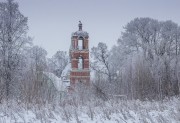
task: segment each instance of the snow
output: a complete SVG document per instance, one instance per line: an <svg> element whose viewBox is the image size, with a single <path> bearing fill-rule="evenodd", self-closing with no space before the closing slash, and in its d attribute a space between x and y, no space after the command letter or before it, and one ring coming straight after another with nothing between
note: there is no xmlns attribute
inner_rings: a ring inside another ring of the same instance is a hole
<svg viewBox="0 0 180 123"><path fill-rule="evenodd" d="M44 76L45 74L51 81L51 83L52 81L55 87L58 91L67 91L68 86L70 86L70 81L66 80L63 80L63 78L58 78L55 74L48 72L44 72Z"/></svg>
<svg viewBox="0 0 180 123"><path fill-rule="evenodd" d="M37 105L30 105L29 103L28 109L25 104L18 104L14 101L8 104L4 102L0 106L0 122L11 123L17 122L20 123L28 122L29 123L40 123L44 122L53 123L68 123L66 122L73 123L180 123L180 98L173 98L173 99L161 101L145 101L143 102L138 100L124 101L115 102L111 100L106 102L102 102L98 105L94 103L98 102L88 102L86 106L78 106L68 105L64 107L47 105L40 107Z"/></svg>
<svg viewBox="0 0 180 123"><path fill-rule="evenodd" d="M68 63L64 70L62 72L62 77L65 76L69 75L70 73L71 68L71 64L69 63Z"/></svg>
<svg viewBox="0 0 180 123"><path fill-rule="evenodd" d="M69 78L66 77L69 76L69 72L71 67L70 62L62 72L62 76L60 78L55 75L54 73L48 72L43 72L43 73L50 81L51 82L52 82L56 89L56 90L65 92L69 91L67 90L70 85L70 81Z"/></svg>
<svg viewBox="0 0 180 123"><path fill-rule="evenodd" d="M86 31L77 31L73 33L72 32L72 36L84 37L83 38L90 36L89 35Z"/></svg>

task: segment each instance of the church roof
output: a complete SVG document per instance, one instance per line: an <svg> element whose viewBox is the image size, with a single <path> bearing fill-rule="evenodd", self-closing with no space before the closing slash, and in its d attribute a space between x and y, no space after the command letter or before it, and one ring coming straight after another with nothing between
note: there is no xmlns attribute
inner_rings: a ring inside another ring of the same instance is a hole
<svg viewBox="0 0 180 123"><path fill-rule="evenodd" d="M43 72L43 73L50 81L51 82L52 82L57 91L61 91L65 92L68 91L68 87L70 86L70 81L68 80L63 80L62 78L58 78L55 74L48 72Z"/></svg>
<svg viewBox="0 0 180 123"><path fill-rule="evenodd" d="M89 34L87 32L83 31L77 31L73 33L72 32L72 36L76 36L85 38L89 36Z"/></svg>
<svg viewBox="0 0 180 123"><path fill-rule="evenodd" d="M72 34L72 38L74 36L83 37L84 38L89 37L89 34L85 31L82 30L82 24L80 20L78 25L79 29L79 30L73 33Z"/></svg>

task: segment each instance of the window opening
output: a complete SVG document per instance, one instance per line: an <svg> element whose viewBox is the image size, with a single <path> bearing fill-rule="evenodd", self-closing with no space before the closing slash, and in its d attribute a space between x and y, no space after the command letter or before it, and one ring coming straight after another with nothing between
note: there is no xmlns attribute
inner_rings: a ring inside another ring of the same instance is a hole
<svg viewBox="0 0 180 123"><path fill-rule="evenodd" d="M83 61L82 57L79 57L78 62L78 69L83 69Z"/></svg>
<svg viewBox="0 0 180 123"><path fill-rule="evenodd" d="M81 50L83 49L83 41L84 40L80 39L78 41L78 49Z"/></svg>

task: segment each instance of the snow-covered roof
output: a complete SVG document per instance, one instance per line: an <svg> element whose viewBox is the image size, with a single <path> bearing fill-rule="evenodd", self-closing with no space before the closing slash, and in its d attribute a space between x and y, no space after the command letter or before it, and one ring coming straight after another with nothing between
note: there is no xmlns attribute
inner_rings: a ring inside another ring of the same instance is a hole
<svg viewBox="0 0 180 123"><path fill-rule="evenodd" d="M56 89L56 90L61 91L67 91L67 90L70 85L70 81L68 80L63 80L62 78L58 78L55 74L48 72L43 72L46 77L52 82Z"/></svg>
<svg viewBox="0 0 180 123"><path fill-rule="evenodd" d="M73 33L72 32L72 36L76 36L86 38L90 37L89 36L89 34L85 31L77 31Z"/></svg>
<svg viewBox="0 0 180 123"><path fill-rule="evenodd" d="M75 36L86 38L90 37L89 36L89 34L85 31L82 30L82 24L80 20L78 25L79 29L79 30L73 33L72 32L72 37Z"/></svg>
<svg viewBox="0 0 180 123"><path fill-rule="evenodd" d="M62 76L61 74L62 78L64 76L68 76L71 69L71 64L69 62L68 64L62 72Z"/></svg>

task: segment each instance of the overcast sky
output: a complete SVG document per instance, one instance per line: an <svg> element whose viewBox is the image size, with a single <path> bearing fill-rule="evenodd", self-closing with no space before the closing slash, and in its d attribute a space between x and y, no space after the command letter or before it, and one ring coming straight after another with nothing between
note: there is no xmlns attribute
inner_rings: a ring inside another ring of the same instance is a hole
<svg viewBox="0 0 180 123"><path fill-rule="evenodd" d="M19 3L20 10L24 15L28 17L29 33L34 39L33 41L35 45L38 45L46 49L49 57L53 55L57 50L61 50L68 51L69 49L71 38L71 33L78 30L78 21L81 20L83 24L83 30L88 32L90 37L90 47L97 46L98 42L105 42L110 48L115 44L118 38L119 38L124 26L130 21L136 17L149 17L160 20L171 20L179 24L180 24L180 0L14 0Z"/></svg>

